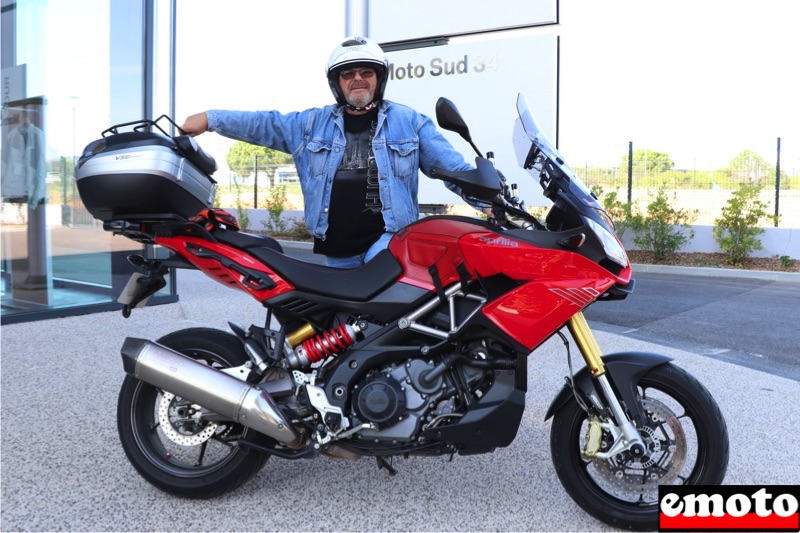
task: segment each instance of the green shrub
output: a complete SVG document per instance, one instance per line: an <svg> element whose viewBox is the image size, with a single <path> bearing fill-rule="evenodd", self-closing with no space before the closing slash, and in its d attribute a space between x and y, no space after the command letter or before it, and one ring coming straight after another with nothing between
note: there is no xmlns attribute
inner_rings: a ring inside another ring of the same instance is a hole
<svg viewBox="0 0 800 533"><path fill-rule="evenodd" d="M713 231L713 237L725 254L727 263L734 265L741 265L744 259L748 258L752 252L763 248L758 236L764 233L764 229L758 226L760 221L768 219L767 205L758 199L761 189L760 185L747 183L743 183L732 195L727 204L722 210L722 217L715 220L715 225Z"/></svg>
<svg viewBox="0 0 800 533"><path fill-rule="evenodd" d="M236 204L237 216L240 228L240 229L245 231L249 229L250 221L248 211L243 205L241 198L241 194L242 192L240 184L234 179L234 187L236 191Z"/></svg>
<svg viewBox="0 0 800 533"><path fill-rule="evenodd" d="M281 213L285 210L286 200L286 185L279 185L269 189L265 203L269 218L262 223L268 231L276 233L281 233L286 231L287 227L287 222L281 219Z"/></svg>
<svg viewBox="0 0 800 533"><path fill-rule="evenodd" d="M304 241L310 240L313 236L302 218L298 219L294 219L292 223L287 232L290 237L297 240Z"/></svg>
<svg viewBox="0 0 800 533"><path fill-rule="evenodd" d="M695 220L698 212L689 210L675 210L667 197L666 187L662 185L658 190L655 197L647 206L646 216L640 213L631 214L628 224L636 235L633 240L634 244L641 249L653 252L656 259L661 260L674 253L694 238L694 231L689 224ZM677 196L673 194L672 203L677 202Z"/></svg>
<svg viewBox="0 0 800 533"><path fill-rule="evenodd" d="M623 202L618 196L618 190L612 191L607 194L599 184L592 187L591 191L603 206L607 213L614 223L617 234L621 237L626 229L630 227L632 212L632 202Z"/></svg>

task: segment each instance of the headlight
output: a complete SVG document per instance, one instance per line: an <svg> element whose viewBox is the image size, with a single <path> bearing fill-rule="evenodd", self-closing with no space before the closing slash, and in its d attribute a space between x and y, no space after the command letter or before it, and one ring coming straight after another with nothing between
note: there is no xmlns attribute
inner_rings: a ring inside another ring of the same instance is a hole
<svg viewBox="0 0 800 533"><path fill-rule="evenodd" d="M627 256L617 237L604 227L588 217L582 217L584 221L593 231L600 241L607 256L612 260L624 268L628 266L628 261Z"/></svg>

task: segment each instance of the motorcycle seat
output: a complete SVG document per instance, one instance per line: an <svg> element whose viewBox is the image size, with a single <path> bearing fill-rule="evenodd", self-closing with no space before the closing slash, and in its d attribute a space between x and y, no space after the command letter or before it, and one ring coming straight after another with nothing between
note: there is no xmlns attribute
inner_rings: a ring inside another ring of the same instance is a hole
<svg viewBox="0 0 800 533"><path fill-rule="evenodd" d="M383 250L363 266L352 269L342 269L302 262L282 254L272 248L264 247L254 247L246 251L266 264L298 290L310 292L333 298L350 301L367 301L398 279L403 273L403 267L388 250Z"/></svg>

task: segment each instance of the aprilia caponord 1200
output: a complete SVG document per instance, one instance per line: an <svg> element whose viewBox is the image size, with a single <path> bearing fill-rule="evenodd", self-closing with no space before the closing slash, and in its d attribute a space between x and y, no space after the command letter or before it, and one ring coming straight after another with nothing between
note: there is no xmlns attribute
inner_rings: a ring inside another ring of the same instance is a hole
<svg viewBox="0 0 800 533"><path fill-rule="evenodd" d="M728 462L728 436L721 412L706 388L662 355L632 352L603 355L581 311L593 302L624 298L632 291L631 268L609 217L538 127L522 96L513 139L520 164L538 181L553 204L543 221L531 215L490 161L479 154L475 171L453 173L434 168L430 173L494 204L489 221L457 216L429 216L401 230L378 257L356 270L339 270L304 263L284 255L277 240L237 231L235 218L211 207L215 163L188 137L170 137L153 122L143 121L125 133L114 127L85 149L78 172L78 186L85 204L110 232L170 249L170 259L129 258L141 268L123 297L125 316L161 287L170 267L199 269L214 280L251 295L266 308L266 322L245 329L231 323L231 333L199 327L178 331L156 341L128 338L121 349L126 377L119 396L118 425L124 452L141 475L164 492L191 497L212 497L237 488L257 473L271 456L291 460L326 456L350 459L372 457L392 472L392 456L484 454L513 443L521 420L528 383L528 359L545 340L568 331L586 366L569 376L550 406L552 460L565 490L588 513L616 527L647 530L657 527L658 484L718 484L723 480ZM436 111L440 126L457 132L472 144L468 128L451 102L440 98Z"/></svg>

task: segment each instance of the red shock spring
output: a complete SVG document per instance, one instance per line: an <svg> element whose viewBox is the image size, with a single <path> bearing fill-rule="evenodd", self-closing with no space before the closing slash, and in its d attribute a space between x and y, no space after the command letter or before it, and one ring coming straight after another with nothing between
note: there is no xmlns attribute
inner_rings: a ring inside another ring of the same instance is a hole
<svg viewBox="0 0 800 533"><path fill-rule="evenodd" d="M314 363L332 355L339 353L355 343L356 339L356 334L362 330L356 325L341 324L315 337L305 341L301 347L310 363Z"/></svg>

